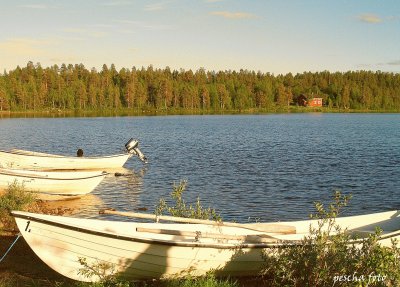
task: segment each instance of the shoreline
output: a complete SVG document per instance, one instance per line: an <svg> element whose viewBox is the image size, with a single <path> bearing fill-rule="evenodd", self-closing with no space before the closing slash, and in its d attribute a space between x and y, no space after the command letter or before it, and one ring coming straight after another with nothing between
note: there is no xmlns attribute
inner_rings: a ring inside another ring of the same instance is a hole
<svg viewBox="0 0 400 287"><path fill-rule="evenodd" d="M195 109L191 110L177 109L158 109L139 110L123 108L124 109L94 110L45 110L9 111L0 110L0 118L51 118L100 117L129 117L152 116L188 116L211 115L263 115L274 114L319 113L344 113L381 114L400 113L400 110L374 110L352 109L346 109L323 107L307 107L291 106L288 108L254 109L255 108L244 110L209 110Z"/></svg>

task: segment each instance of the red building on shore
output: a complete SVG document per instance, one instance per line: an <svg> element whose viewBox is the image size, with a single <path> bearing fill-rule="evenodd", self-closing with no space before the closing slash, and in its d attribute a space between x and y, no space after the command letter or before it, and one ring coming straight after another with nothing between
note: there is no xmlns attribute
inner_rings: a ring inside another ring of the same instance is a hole
<svg viewBox="0 0 400 287"><path fill-rule="evenodd" d="M321 98L313 98L309 100L308 101L306 96L302 94L297 99L297 103L299 106L310 107L322 107L323 103L323 99Z"/></svg>
<svg viewBox="0 0 400 287"><path fill-rule="evenodd" d="M312 98L312 99L308 101L307 106L312 107L322 107L323 102L322 98Z"/></svg>

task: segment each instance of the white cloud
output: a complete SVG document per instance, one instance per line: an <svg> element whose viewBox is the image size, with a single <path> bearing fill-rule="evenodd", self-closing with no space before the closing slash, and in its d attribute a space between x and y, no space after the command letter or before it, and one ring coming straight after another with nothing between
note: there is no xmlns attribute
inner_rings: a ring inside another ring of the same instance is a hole
<svg viewBox="0 0 400 287"><path fill-rule="evenodd" d="M122 24L127 25L133 26L133 29L139 29L155 31L172 30L174 27L172 25L160 24L153 24L142 21L122 20L118 20L114 21L114 22ZM130 32L134 32L133 30L129 30Z"/></svg>
<svg viewBox="0 0 400 287"><path fill-rule="evenodd" d="M102 3L101 6L126 6L134 4L130 1L110 1L108 2Z"/></svg>
<svg viewBox="0 0 400 287"><path fill-rule="evenodd" d="M257 17L253 14L248 13L244 12L238 12L220 11L212 11L214 12L210 12L210 14L228 19L246 19L255 18Z"/></svg>
<svg viewBox="0 0 400 287"><path fill-rule="evenodd" d="M50 40L42 40L27 38L12 38L14 39L9 39L0 43L0 51L5 53L14 55L33 56L44 55L44 48L56 43Z"/></svg>
<svg viewBox="0 0 400 287"><path fill-rule="evenodd" d="M155 3L153 4L149 4L145 6L144 10L147 11L155 11L164 10L165 8L165 3Z"/></svg>
<svg viewBox="0 0 400 287"><path fill-rule="evenodd" d="M396 61L392 61L385 63L388 65L396 66L400 66L400 60L394 60Z"/></svg>
<svg viewBox="0 0 400 287"><path fill-rule="evenodd" d="M83 28L66 28L62 30L65 32L75 34L87 37L96 38L102 38L108 35L106 32L97 30L91 30Z"/></svg>
<svg viewBox="0 0 400 287"><path fill-rule="evenodd" d="M18 5L17 7L21 8L32 9L47 9L48 7L46 5L42 4L25 4L23 5Z"/></svg>
<svg viewBox="0 0 400 287"><path fill-rule="evenodd" d="M357 15L357 19L362 22L373 24L375 24L379 23L383 21L380 17L374 14L362 14L358 16Z"/></svg>

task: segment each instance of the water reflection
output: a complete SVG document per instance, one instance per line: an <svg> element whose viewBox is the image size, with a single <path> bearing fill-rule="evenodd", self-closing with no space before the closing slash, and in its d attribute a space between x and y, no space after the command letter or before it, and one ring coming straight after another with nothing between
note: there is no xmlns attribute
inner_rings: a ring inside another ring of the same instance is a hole
<svg viewBox="0 0 400 287"><path fill-rule="evenodd" d="M44 206L53 213L67 213L73 215L78 215L82 217L86 217L88 218L93 217L97 217L98 213L98 210L104 206L104 203L100 197L94 194L87 194L81 197L67 198L64 200L48 200L44 202Z"/></svg>
<svg viewBox="0 0 400 287"><path fill-rule="evenodd" d="M140 196L143 191L143 179L147 171L147 166L137 170L124 168L123 169L115 170L113 173L109 173L99 186L95 189L93 193L100 197L106 204L102 205L102 208L111 208L123 210L135 210L141 208L141 203Z"/></svg>
<svg viewBox="0 0 400 287"><path fill-rule="evenodd" d="M77 217L91 218L95 218L99 217L99 211L105 208L117 208L123 210L132 210L141 208L139 199L143 188L143 178L146 173L147 169L143 168L137 171L125 168L120 168L116 169L108 169L109 173L99 185L92 193L77 197L71 196L62 196L58 197L53 195L46 197L39 197L43 202L44 207L51 213L73 215Z"/></svg>

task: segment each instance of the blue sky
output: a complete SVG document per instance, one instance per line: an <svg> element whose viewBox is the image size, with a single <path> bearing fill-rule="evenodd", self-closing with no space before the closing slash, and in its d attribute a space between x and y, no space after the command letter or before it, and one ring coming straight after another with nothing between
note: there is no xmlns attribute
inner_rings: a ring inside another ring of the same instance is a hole
<svg viewBox="0 0 400 287"><path fill-rule="evenodd" d="M27 62L40 63L44 67L65 64L82 64L89 69L93 67L101 71L102 64L115 64L116 68L146 67L152 64L155 68L188 69L196 70L202 68L215 71L244 69L279 74L323 71L378 70L399 73L400 69L400 0L247 0L167 0L163 1L125 0L68 0L6 1L0 0L0 71L14 69L17 65L26 66Z"/></svg>

